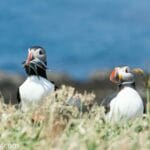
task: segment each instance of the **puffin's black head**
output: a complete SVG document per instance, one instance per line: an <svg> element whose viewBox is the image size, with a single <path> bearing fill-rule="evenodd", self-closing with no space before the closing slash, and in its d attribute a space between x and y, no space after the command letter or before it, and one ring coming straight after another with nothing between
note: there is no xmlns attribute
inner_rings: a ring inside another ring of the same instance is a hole
<svg viewBox="0 0 150 150"><path fill-rule="evenodd" d="M39 46L34 46L28 49L28 56L26 60L23 64L24 64L24 67L28 75L36 75L41 76L46 78L46 72L47 66L46 53L45 49Z"/></svg>

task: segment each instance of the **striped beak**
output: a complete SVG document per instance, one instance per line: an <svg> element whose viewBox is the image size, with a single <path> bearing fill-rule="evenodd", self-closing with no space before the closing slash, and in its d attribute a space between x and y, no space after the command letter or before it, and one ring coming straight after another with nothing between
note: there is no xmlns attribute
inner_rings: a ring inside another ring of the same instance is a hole
<svg viewBox="0 0 150 150"><path fill-rule="evenodd" d="M31 51L29 49L28 54L28 55L25 65L29 65L31 60L33 60L33 55Z"/></svg>
<svg viewBox="0 0 150 150"><path fill-rule="evenodd" d="M110 77L110 81L112 81L114 83L120 83L122 80L123 79L122 75L118 73L118 68L116 68L111 72Z"/></svg>

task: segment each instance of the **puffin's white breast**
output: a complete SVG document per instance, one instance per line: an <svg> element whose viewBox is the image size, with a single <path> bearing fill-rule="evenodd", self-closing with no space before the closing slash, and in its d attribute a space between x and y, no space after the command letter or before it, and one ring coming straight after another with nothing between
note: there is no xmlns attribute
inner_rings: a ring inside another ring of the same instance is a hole
<svg viewBox="0 0 150 150"><path fill-rule="evenodd" d="M22 107L24 107L26 105L26 107L30 107L28 106L27 105L36 104L40 103L43 99L46 96L50 93L54 91L54 85L50 82L44 78L43 77L31 76L29 77L28 77L24 83L20 86L19 90L20 96L22 103Z"/></svg>
<svg viewBox="0 0 150 150"><path fill-rule="evenodd" d="M120 91L117 96L113 99L112 100L110 104L110 112L108 114L108 119L111 120L117 121L121 119L132 119L136 117L139 117L143 115L143 111L144 109L142 100L140 96L137 91L130 87L126 87Z"/></svg>

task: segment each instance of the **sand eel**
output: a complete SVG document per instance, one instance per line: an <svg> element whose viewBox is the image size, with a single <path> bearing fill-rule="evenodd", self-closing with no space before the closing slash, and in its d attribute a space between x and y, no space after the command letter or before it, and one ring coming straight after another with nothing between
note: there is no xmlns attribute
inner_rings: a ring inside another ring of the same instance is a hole
<svg viewBox="0 0 150 150"><path fill-rule="evenodd" d="M30 48L29 47L27 60L23 63L25 70L28 76L24 83L19 87L18 94L17 99L18 97L18 102L21 102L21 107L23 111L26 111L33 106L40 105L43 101L44 98L49 94L54 91L55 87L55 85L49 81L47 80L47 76L46 72L47 66L46 53L44 49L42 47L38 46L34 46Z"/></svg>
<svg viewBox="0 0 150 150"><path fill-rule="evenodd" d="M110 80L114 83L118 84L119 88L119 92L116 93L112 96L105 99L102 103L102 104L106 109L107 113L106 115L107 121L117 121L124 120L133 119L137 117L142 117L144 108L142 99L138 93L135 88L135 81L133 72L134 73L138 73L136 74L142 73L144 72L140 69L134 69L132 70L127 66L123 67L118 67L113 70L110 76Z"/></svg>

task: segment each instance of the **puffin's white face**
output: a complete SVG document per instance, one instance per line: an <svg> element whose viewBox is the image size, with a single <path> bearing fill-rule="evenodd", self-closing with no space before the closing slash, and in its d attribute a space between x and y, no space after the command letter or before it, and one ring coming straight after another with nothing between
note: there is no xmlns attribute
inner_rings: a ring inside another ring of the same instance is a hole
<svg viewBox="0 0 150 150"><path fill-rule="evenodd" d="M28 51L28 56L26 61L26 65L29 65L31 61L35 59L39 59L39 60L44 62L45 64L46 62L46 54L45 50L41 47L31 47L33 48L29 48Z"/></svg>
<svg viewBox="0 0 150 150"><path fill-rule="evenodd" d="M125 82L134 82L134 76L131 70L128 66L123 66L125 67L116 67L112 72L110 76L110 80L115 83L119 83L118 84Z"/></svg>

